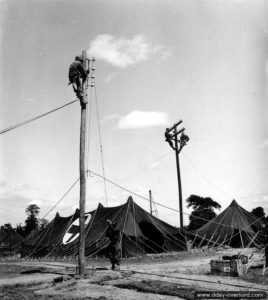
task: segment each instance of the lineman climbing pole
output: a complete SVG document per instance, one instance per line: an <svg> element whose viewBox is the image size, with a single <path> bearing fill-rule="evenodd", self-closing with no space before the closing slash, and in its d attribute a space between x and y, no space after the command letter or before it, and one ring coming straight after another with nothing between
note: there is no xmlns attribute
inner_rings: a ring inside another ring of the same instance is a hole
<svg viewBox="0 0 268 300"><path fill-rule="evenodd" d="M176 162L177 172L178 184L179 200L180 226L182 229L183 225L183 214L182 195L182 191L181 178L180 171L179 154L184 146L186 145L189 140L189 137L185 134L183 133L185 129L186 128L183 128L179 130L177 128L182 122L182 120L180 120L172 127L166 129L165 136L166 140L175 152ZM178 135L181 133L179 141L178 139ZM175 142L175 146L173 145L173 141ZM180 147L178 147L178 144L180 144Z"/></svg>
<svg viewBox="0 0 268 300"><path fill-rule="evenodd" d="M80 162L79 160L80 166L80 199L79 206L80 210L79 225L80 234L79 235L79 274L84 276L85 270L85 210L86 188L86 178L85 171L86 173L85 163L85 159L86 137L86 117L87 101L88 103L87 96L87 80L85 80L83 84L82 91L82 96L80 100L81 108L81 114L80 137ZM86 51L82 52L83 65L86 70L87 68L87 62Z"/></svg>

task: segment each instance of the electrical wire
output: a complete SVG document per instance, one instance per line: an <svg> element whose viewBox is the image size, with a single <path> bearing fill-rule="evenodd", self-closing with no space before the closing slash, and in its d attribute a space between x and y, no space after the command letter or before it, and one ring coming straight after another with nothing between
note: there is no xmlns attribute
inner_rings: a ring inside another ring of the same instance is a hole
<svg viewBox="0 0 268 300"><path fill-rule="evenodd" d="M75 100L74 100L57 108L40 115L32 118L30 119L14 125L4 129L0 131L0 135L10 131L27 124L41 118L50 114L61 109L78 101L78 99L77 99Z"/></svg>
<svg viewBox="0 0 268 300"><path fill-rule="evenodd" d="M102 165L103 177L105 178L104 160L103 149L102 145L101 132L100 123L99 112L97 96L96 86L94 83L95 98L96 108L98 123L98 129L99 137L100 149ZM104 184L105 195L106 201L106 205L108 205L107 194L106 182L104 178L103 180Z"/></svg>
<svg viewBox="0 0 268 300"><path fill-rule="evenodd" d="M198 174L212 186L217 190L229 198L233 198L224 191L218 187L209 179L196 167L184 153L182 153L184 158L185 158L188 163L195 169Z"/></svg>
<svg viewBox="0 0 268 300"><path fill-rule="evenodd" d="M43 216L43 220L54 208L56 208L58 204L62 201L63 201L63 200L67 195L73 188L77 183L79 180L80 182L80 176L71 186L60 199L47 213Z"/></svg>
<svg viewBox="0 0 268 300"><path fill-rule="evenodd" d="M103 176L91 170L87 170L86 172L89 172L96 176L106 180L108 182L127 192L147 201L149 201L151 200L138 194L116 183L111 180L108 179L103 177ZM165 208L176 212L180 212L179 210L172 208L157 202L153 201L151 201L158 205ZM204 218L196 216L194 216L195 218L209 222L207 221L209 221L213 223L218 224L218 222L214 222L213 220L208 220ZM258 218L252 223L246 226L244 229L261 220L263 218ZM234 229L234 227L224 224L220 224L223 226ZM191 214L189 214L184 212L182 213L188 216Z"/></svg>
<svg viewBox="0 0 268 300"><path fill-rule="evenodd" d="M154 160L148 165L138 170L132 174L130 175L126 178L120 181L120 183L126 182L127 181L135 176L140 173L148 169L155 163L161 160L170 154L170 152L166 153L162 155Z"/></svg>

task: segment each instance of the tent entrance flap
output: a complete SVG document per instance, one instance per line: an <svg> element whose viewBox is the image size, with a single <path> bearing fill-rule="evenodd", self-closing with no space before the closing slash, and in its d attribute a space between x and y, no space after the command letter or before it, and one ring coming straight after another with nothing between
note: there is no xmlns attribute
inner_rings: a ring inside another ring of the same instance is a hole
<svg viewBox="0 0 268 300"><path fill-rule="evenodd" d="M148 253L158 253L163 252L164 244L164 240L163 236L159 230L151 223L145 221L138 224L142 233L146 239L145 250Z"/></svg>

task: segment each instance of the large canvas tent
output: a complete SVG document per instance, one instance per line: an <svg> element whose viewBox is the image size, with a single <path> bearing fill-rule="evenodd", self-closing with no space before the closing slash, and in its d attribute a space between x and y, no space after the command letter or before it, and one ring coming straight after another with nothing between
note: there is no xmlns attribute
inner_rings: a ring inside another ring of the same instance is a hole
<svg viewBox="0 0 268 300"><path fill-rule="evenodd" d="M163 252L187 250L186 239L181 233L179 229L172 226L151 215L135 203L130 196L126 203L120 206L114 207L104 207L99 203L97 209L86 214L85 222L86 242L86 247L85 252L86 256L94 256L103 255L109 242L106 236L107 224L106 220L109 219L117 223L117 228L121 231L122 247L122 256L125 257L135 256L148 253L159 253ZM74 215L64 218L57 213L55 217L44 231L39 236L29 239L22 244L21 253L25 255L38 256L46 256L60 257L73 256L77 255L78 248L79 224L79 210L77 210Z"/></svg>
<svg viewBox="0 0 268 300"><path fill-rule="evenodd" d="M23 239L23 237L14 230L12 229L1 229L0 232L0 254L3 254L8 253L16 249Z"/></svg>
<svg viewBox="0 0 268 300"><path fill-rule="evenodd" d="M212 220L207 223L199 229L195 231L196 233L194 245L197 246L207 246L228 245L232 247L238 248L242 248L250 246L259 246L262 242L261 233L261 229L262 221L252 214L247 211L242 207L234 200L233 200L231 204L221 213Z"/></svg>

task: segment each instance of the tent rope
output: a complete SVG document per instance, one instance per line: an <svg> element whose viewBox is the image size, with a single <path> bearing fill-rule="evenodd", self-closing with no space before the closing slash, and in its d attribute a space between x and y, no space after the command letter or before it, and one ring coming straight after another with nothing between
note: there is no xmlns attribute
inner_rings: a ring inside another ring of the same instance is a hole
<svg viewBox="0 0 268 300"><path fill-rule="evenodd" d="M87 172L89 172L98 177L104 178L105 180L123 190L129 192L129 193L138 197L144 200L149 201L151 200L147 198L136 193L116 183L109 179L105 178L101 175L97 173L92 170L87 170ZM175 209L154 201L154 203L162 207L166 208L175 212L180 212L179 210ZM204 218L196 216L193 217L195 218L216 224L219 224L219 223L212 220L208 220ZM243 228L246 228L257 222L261 220L263 218L258 218L253 222L245 227ZM234 229L234 227L226 224L221 224L223 226ZM188 216L191 214L183 212L183 214L184 214Z"/></svg>

